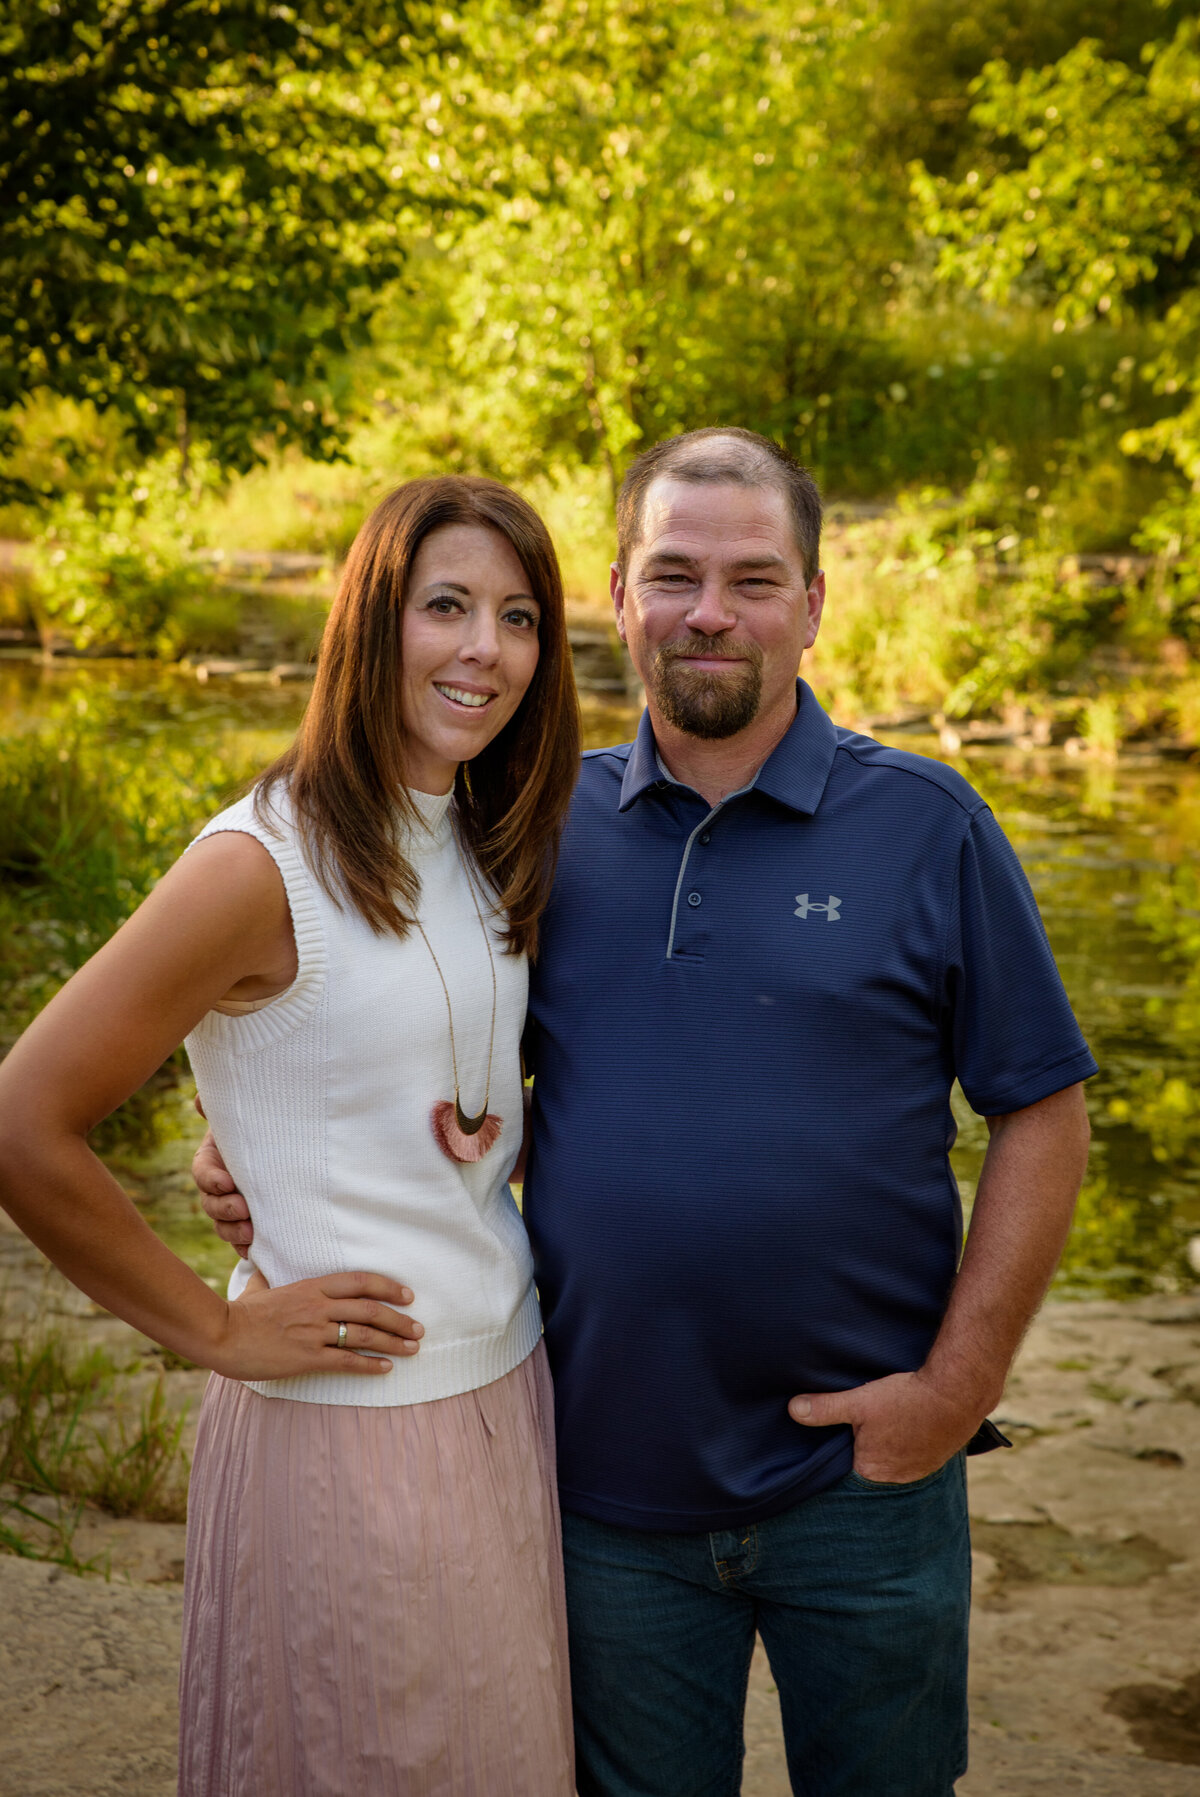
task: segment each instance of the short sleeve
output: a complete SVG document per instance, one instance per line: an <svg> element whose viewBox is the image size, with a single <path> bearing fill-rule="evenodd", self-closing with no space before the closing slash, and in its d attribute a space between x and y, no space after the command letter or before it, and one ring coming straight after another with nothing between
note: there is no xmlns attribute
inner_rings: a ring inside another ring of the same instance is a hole
<svg viewBox="0 0 1200 1797"><path fill-rule="evenodd" d="M1095 1074L1098 1070L1071 1009L1030 885L1013 849L989 808L974 813L963 842L945 961L945 998L955 1071L971 1107L980 1115L997 1115L1021 1109Z"/></svg>

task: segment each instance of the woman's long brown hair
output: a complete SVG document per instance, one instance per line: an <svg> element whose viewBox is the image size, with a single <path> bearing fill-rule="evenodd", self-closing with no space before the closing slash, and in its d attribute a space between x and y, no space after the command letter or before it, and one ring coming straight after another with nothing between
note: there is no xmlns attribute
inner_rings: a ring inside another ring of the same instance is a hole
<svg viewBox="0 0 1200 1797"><path fill-rule="evenodd" d="M508 952L535 952L539 919L549 896L560 833L579 767L580 729L559 564L545 524L526 500L496 481L479 477L443 476L410 481L386 497L364 523L350 551L321 645L314 688L300 731L290 749L265 772L256 789L256 807L265 820L274 786L285 785L315 871L334 902L351 904L376 932L405 936L416 914L420 879L402 851L406 828L420 824L406 785L401 697L402 613L414 560L423 538L443 526L480 525L502 534L520 561L540 609L538 662L529 687L514 716L486 748L457 772L455 791L460 836L494 890L496 908L505 915Z"/></svg>

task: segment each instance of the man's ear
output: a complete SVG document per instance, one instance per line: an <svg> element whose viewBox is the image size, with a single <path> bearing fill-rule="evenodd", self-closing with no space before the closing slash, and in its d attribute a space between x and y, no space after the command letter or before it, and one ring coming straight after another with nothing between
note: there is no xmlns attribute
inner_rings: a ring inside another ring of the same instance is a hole
<svg viewBox="0 0 1200 1797"><path fill-rule="evenodd" d="M610 567L610 592L614 605L617 632L623 643L627 640L624 617L625 586L619 565L614 562Z"/></svg>
<svg viewBox="0 0 1200 1797"><path fill-rule="evenodd" d="M811 648L815 642L819 631L826 594L825 574L823 570L819 570L807 589L808 623L805 639L805 649Z"/></svg>

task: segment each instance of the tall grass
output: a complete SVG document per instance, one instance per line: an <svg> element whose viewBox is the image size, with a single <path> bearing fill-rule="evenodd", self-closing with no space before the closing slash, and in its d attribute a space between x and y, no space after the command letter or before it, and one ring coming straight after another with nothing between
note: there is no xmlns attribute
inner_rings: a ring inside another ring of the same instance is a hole
<svg viewBox="0 0 1200 1797"><path fill-rule="evenodd" d="M85 1503L95 1505L116 1516L138 1516L157 1521L185 1520L188 1461L181 1444L186 1415L168 1409L161 1375L134 1406L127 1397L128 1368L120 1367L103 1348L74 1353L60 1336L50 1332L29 1345L17 1340L0 1340L0 1549L28 1557L53 1560L77 1571L89 1569L74 1553L73 1541Z"/></svg>
<svg viewBox="0 0 1200 1797"><path fill-rule="evenodd" d="M199 824L251 777L262 761L217 740L129 736L119 699L96 691L29 732L0 739L0 1042L10 1041L74 971L109 938L182 851ZM184 1062L178 1053L153 1080L95 1132L96 1146L150 1146L166 1117L157 1096L180 1077Z"/></svg>
<svg viewBox="0 0 1200 1797"><path fill-rule="evenodd" d="M1002 469L992 464L957 498L929 493L903 496L892 515L832 524L823 549L829 596L820 636L809 666L825 701L841 718L862 719L917 708L963 720L1022 708L1054 726L1057 739L1074 733L1091 754L1111 755L1129 738L1168 736L1190 744L1200 739L1200 612L1192 586L1161 557L1143 573L1101 575L1096 585L1065 550L1061 533L1034 499L1012 493Z"/></svg>

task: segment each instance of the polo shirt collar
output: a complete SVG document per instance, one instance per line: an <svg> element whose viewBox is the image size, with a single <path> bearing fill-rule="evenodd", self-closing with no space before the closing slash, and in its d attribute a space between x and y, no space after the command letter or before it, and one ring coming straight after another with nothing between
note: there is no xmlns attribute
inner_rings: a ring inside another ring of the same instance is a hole
<svg viewBox="0 0 1200 1797"><path fill-rule="evenodd" d="M835 727L806 682L797 680L798 708L796 718L752 781L753 788L795 811L811 815L818 809L838 745ZM673 783L661 767L648 709L642 714L623 778L618 809L623 812L647 792Z"/></svg>

